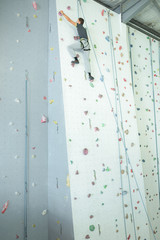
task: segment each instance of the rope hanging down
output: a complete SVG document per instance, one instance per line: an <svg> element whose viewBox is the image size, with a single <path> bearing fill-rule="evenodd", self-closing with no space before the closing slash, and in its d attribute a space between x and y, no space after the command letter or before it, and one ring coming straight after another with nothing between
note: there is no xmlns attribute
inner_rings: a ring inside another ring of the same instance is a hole
<svg viewBox="0 0 160 240"><path fill-rule="evenodd" d="M27 240L27 221L28 213L27 215L28 205L28 72L26 69L25 74L25 106L25 161L24 178L24 240Z"/></svg>
<svg viewBox="0 0 160 240"><path fill-rule="evenodd" d="M155 135L156 151L157 167L158 183L159 200L159 208L160 206L160 182L159 167L159 159L158 146L157 131L157 122L156 115L155 100L154 82L153 71L153 66L152 51L152 45L151 38L149 39L150 49L150 56L151 68L152 82L152 86L153 102L154 118Z"/></svg>
<svg viewBox="0 0 160 240"><path fill-rule="evenodd" d="M120 154L121 156L120 151L120 142L118 140L120 138L120 134L118 130L117 135L118 149L119 160L120 176L121 189L122 205L123 213L124 227L125 235L125 239L127 239L127 232L126 219L125 214L124 199L123 191L124 191L123 185L123 181L121 172L122 170L121 163ZM111 52L112 66L113 73L114 85L114 89L116 89L115 94L115 106L116 110L115 110L117 117L118 123L119 121L118 117L117 102L117 97L116 97L117 95L116 90L117 92L116 83L115 71L116 71L113 59L113 54L111 46L111 40L110 43Z"/></svg>
<svg viewBox="0 0 160 240"><path fill-rule="evenodd" d="M109 32L110 44L111 58L112 62L113 76L114 80L115 96L115 101L116 105L118 104L117 103L116 95L118 95L118 100L120 113L121 125L123 130L123 121L121 105L120 98L118 82L117 71L116 67L116 63L114 51L113 37L112 33L112 29L110 17L110 10L108 13L108 24ZM133 219L134 232L135 240L137 240L136 231L135 220L133 206L132 196L131 189L130 178L128 168L128 157L125 150L125 156L127 169L128 175L129 194L130 198L131 208ZM122 131L123 135L123 137L125 145L126 146L125 140L124 131ZM118 113L117 115L117 121L118 119ZM120 175L121 177L121 172ZM124 204L123 207L124 209ZM124 218L125 220L125 215ZM126 238L127 240L127 235ZM116 106L116 108L118 107ZM117 110L116 111L117 113ZM119 144L119 141L118 142ZM121 167L121 164L120 165Z"/></svg>
<svg viewBox="0 0 160 240"><path fill-rule="evenodd" d="M128 25L127 29L128 27L128 35L129 49L130 62L131 76L132 84L133 94L134 92L134 80L133 75L132 62L132 56L131 43L130 32L130 28Z"/></svg>
<svg viewBox="0 0 160 240"><path fill-rule="evenodd" d="M83 10L82 5L81 5L79 0L77 0L80 6L84 20L85 20L86 26L88 30L88 34L90 38L91 45L94 53L97 64L100 74L101 75L100 80L103 82L105 91L110 105L111 109L113 109L112 106L112 105L107 89L106 85L104 81L104 75L103 77L102 73L98 59L94 49L90 33L89 32L89 31L86 20ZM139 185L136 179L136 177L134 173L134 171L132 171L133 176L137 187L138 188L140 197L146 214L151 230L152 230L153 238L156 240L156 237L155 237L153 229L151 224L150 219L148 215L146 207L141 193ZM115 120L117 127L117 132L119 132L120 136L121 136L123 145L127 155L128 161L129 164L132 170L133 170L133 168L128 155L127 149L125 145L124 140L123 141L121 130L120 132L116 114L115 114L113 110L113 116Z"/></svg>

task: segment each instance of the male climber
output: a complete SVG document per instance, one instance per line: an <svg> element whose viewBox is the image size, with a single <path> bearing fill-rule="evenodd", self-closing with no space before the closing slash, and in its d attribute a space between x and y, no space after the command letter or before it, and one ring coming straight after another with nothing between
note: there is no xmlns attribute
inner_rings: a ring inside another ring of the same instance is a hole
<svg viewBox="0 0 160 240"><path fill-rule="evenodd" d="M86 30L83 26L84 20L83 18L78 18L77 22L72 21L61 9L60 13L65 17L67 21L74 25L77 29L80 40L75 43L68 46L68 50L70 54L74 59L71 63L74 64L79 64L79 60L77 59L75 51L81 51L83 55L84 60L85 68L86 73L88 73L89 80L92 81L94 80L93 76L91 76L91 69L89 60L89 56L90 46L88 40L88 38Z"/></svg>

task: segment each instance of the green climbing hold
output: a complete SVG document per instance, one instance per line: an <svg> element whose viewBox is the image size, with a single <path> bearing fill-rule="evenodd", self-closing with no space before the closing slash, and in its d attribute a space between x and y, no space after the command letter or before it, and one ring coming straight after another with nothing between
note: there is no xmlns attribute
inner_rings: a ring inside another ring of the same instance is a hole
<svg viewBox="0 0 160 240"><path fill-rule="evenodd" d="M107 185L104 185L104 189L108 188L107 187Z"/></svg>
<svg viewBox="0 0 160 240"><path fill-rule="evenodd" d="M106 124L102 123L102 127L105 127L105 125Z"/></svg>
<svg viewBox="0 0 160 240"><path fill-rule="evenodd" d="M94 231L95 230L95 226L94 225L90 225L89 228L90 231Z"/></svg>
<svg viewBox="0 0 160 240"><path fill-rule="evenodd" d="M91 82L90 81L90 85L93 89L94 88L94 84Z"/></svg>
<svg viewBox="0 0 160 240"><path fill-rule="evenodd" d="M108 168L107 166L106 171L109 172L110 170L109 166Z"/></svg>
<svg viewBox="0 0 160 240"><path fill-rule="evenodd" d="M87 2L87 0L83 0L83 2Z"/></svg>
<svg viewBox="0 0 160 240"><path fill-rule="evenodd" d="M98 48L97 47L94 43L94 48Z"/></svg>

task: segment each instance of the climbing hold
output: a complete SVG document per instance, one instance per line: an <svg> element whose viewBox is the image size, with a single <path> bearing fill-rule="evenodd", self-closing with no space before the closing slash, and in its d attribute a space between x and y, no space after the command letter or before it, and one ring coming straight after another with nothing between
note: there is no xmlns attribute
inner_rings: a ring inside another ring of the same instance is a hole
<svg viewBox="0 0 160 240"><path fill-rule="evenodd" d="M33 224L32 227L35 228L36 226L37 225Z"/></svg>
<svg viewBox="0 0 160 240"><path fill-rule="evenodd" d="M100 128L96 127L94 128L95 132L99 131L99 129Z"/></svg>
<svg viewBox="0 0 160 240"><path fill-rule="evenodd" d="M32 16L35 18L39 17L35 14Z"/></svg>
<svg viewBox="0 0 160 240"><path fill-rule="evenodd" d="M69 6L67 6L67 10L70 10L72 8Z"/></svg>
<svg viewBox="0 0 160 240"><path fill-rule="evenodd" d="M104 81L104 77L105 76L101 75L100 80L101 81L103 82Z"/></svg>
<svg viewBox="0 0 160 240"><path fill-rule="evenodd" d="M19 235L16 234L16 239L19 239Z"/></svg>
<svg viewBox="0 0 160 240"><path fill-rule="evenodd" d="M50 104L54 103L54 100L52 98L49 102Z"/></svg>
<svg viewBox="0 0 160 240"><path fill-rule="evenodd" d="M110 39L109 36L106 36L105 38L109 43Z"/></svg>
<svg viewBox="0 0 160 240"><path fill-rule="evenodd" d="M41 214L43 215L43 216L47 214L48 210L46 209L47 210L43 210Z"/></svg>
<svg viewBox="0 0 160 240"><path fill-rule="evenodd" d="M3 208L1 212L3 215L7 209L9 204L9 199L3 206Z"/></svg>
<svg viewBox="0 0 160 240"><path fill-rule="evenodd" d="M75 173L75 175L79 175L79 172L78 169Z"/></svg>
<svg viewBox="0 0 160 240"><path fill-rule="evenodd" d="M60 11L58 12L59 16L62 16L62 13Z"/></svg>
<svg viewBox="0 0 160 240"><path fill-rule="evenodd" d="M42 114L41 123L46 123L47 122L47 118L44 114L43 116Z"/></svg>
<svg viewBox="0 0 160 240"><path fill-rule="evenodd" d="M15 192L15 195L18 196L21 194L19 192Z"/></svg>
<svg viewBox="0 0 160 240"><path fill-rule="evenodd" d="M90 231L94 231L95 230L95 226L94 225L90 225L89 228Z"/></svg>
<svg viewBox="0 0 160 240"><path fill-rule="evenodd" d="M84 111L84 114L87 115L88 113L88 111Z"/></svg>
<svg viewBox="0 0 160 240"><path fill-rule="evenodd" d="M32 4L34 9L37 10L37 5L35 1L33 1Z"/></svg>
<svg viewBox="0 0 160 240"><path fill-rule="evenodd" d="M91 82L90 81L90 85L93 89L94 88L94 84Z"/></svg>
<svg viewBox="0 0 160 240"><path fill-rule="evenodd" d="M88 154L88 149L86 148L84 149L83 150L83 154L86 155Z"/></svg>
<svg viewBox="0 0 160 240"><path fill-rule="evenodd" d="M13 124L13 122L9 122L9 126L12 126Z"/></svg>
<svg viewBox="0 0 160 240"><path fill-rule="evenodd" d="M67 175L66 184L67 187L70 187L70 182L69 175Z"/></svg>
<svg viewBox="0 0 160 240"><path fill-rule="evenodd" d="M81 38L78 36L74 36L74 40L77 40Z"/></svg>
<svg viewBox="0 0 160 240"><path fill-rule="evenodd" d="M90 239L90 237L91 236L87 235L86 234L85 239Z"/></svg>
<svg viewBox="0 0 160 240"><path fill-rule="evenodd" d="M37 186L36 185L33 181L32 186L33 187Z"/></svg>
<svg viewBox="0 0 160 240"><path fill-rule="evenodd" d="M104 16L104 12L107 12L103 9L101 12L101 15Z"/></svg>
<svg viewBox="0 0 160 240"><path fill-rule="evenodd" d="M14 101L17 103L20 103L21 102L20 99L16 98Z"/></svg>

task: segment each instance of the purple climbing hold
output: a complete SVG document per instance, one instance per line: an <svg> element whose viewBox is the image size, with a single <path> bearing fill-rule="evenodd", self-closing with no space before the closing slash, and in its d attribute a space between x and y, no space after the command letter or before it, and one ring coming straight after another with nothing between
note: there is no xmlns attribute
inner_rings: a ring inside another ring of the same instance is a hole
<svg viewBox="0 0 160 240"><path fill-rule="evenodd" d="M70 10L71 8L72 7L68 6L67 9Z"/></svg>
<svg viewBox="0 0 160 240"><path fill-rule="evenodd" d="M59 13L59 16L62 16L61 12L59 11L58 15Z"/></svg>
<svg viewBox="0 0 160 240"><path fill-rule="evenodd" d="M88 154L88 149L86 147L83 151L83 154L86 155Z"/></svg>

